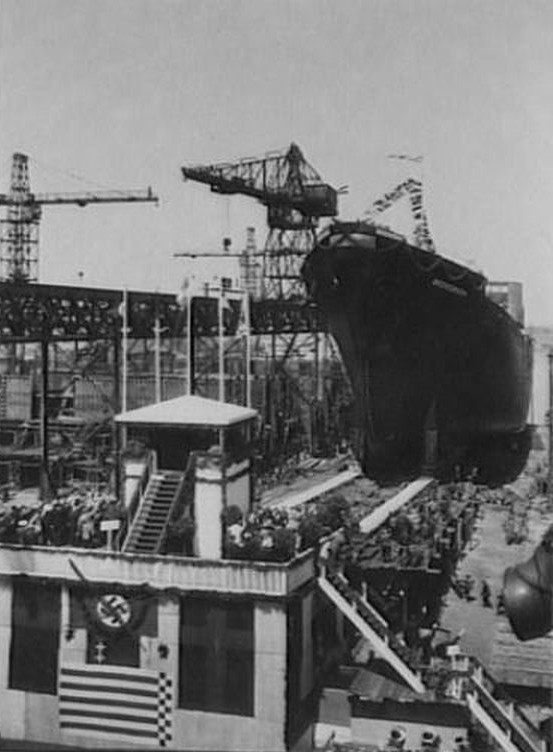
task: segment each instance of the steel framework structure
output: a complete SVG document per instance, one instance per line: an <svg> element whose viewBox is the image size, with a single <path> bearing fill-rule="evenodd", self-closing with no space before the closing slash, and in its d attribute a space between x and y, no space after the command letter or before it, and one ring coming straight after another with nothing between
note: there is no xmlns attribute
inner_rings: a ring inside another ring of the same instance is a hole
<svg viewBox="0 0 553 752"><path fill-rule="evenodd" d="M121 290L22 283L2 282L0 286L0 343L49 341L96 340L115 337L121 326L121 308L126 294ZM128 305L128 338L152 338L157 321L163 338L181 336L186 325L186 317L174 294L129 291L127 295ZM326 323L319 310L304 300L260 300L251 302L251 326L253 334L311 333L317 331L326 331ZM193 334L197 336L216 336L218 331L218 302L216 298L198 297L194 299ZM240 320L240 301L230 300L228 314L224 318L225 336L235 336Z"/></svg>
<svg viewBox="0 0 553 752"><path fill-rule="evenodd" d="M293 142L285 152L268 153L264 156L208 165L191 165L182 168L182 177L209 185L213 192L227 195L240 194L254 198L267 207L267 220L269 231L264 250L263 263L264 296L275 299L298 299L304 297L300 273L301 263L313 246L317 226L321 217L332 217L337 215L337 190L323 181L319 174L305 159L299 147Z"/></svg>

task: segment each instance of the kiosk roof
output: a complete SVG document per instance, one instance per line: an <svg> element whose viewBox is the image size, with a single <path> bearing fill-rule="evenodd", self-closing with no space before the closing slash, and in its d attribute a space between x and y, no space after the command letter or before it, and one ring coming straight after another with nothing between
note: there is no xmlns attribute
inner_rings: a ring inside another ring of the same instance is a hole
<svg viewBox="0 0 553 752"><path fill-rule="evenodd" d="M221 428L254 419L258 413L253 409L192 395L187 395L121 413L115 417L115 422L123 424L134 425L185 426L205 426Z"/></svg>

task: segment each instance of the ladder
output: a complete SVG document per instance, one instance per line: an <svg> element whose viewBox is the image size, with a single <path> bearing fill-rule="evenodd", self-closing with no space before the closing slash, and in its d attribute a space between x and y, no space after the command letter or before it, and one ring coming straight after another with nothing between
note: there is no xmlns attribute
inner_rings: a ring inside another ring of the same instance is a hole
<svg viewBox="0 0 553 752"><path fill-rule="evenodd" d="M124 553L158 554L164 541L166 530L169 523L174 506L180 495L186 476L185 472L165 471L158 471L151 476L122 549Z"/></svg>

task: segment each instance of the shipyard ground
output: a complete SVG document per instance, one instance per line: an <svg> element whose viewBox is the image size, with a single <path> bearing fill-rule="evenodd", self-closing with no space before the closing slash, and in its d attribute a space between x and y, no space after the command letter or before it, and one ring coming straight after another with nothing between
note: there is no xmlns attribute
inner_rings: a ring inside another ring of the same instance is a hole
<svg viewBox="0 0 553 752"><path fill-rule="evenodd" d="M447 594L440 624L455 634L462 633L459 643L462 651L479 659L488 669L495 679L507 688L510 695L524 704L527 715L538 724L550 715L551 693L553 689L553 635L525 642L518 641L511 630L506 617L497 606L505 569L530 558L546 530L553 522L553 511L544 497L536 497L530 501L528 512L528 537L520 543L508 545L506 541L505 524L508 512L505 508L485 505L482 510L483 514L468 552L459 565L457 575L462 578L468 575L475 580L474 600L461 599L451 588ZM486 579L491 591L491 607L485 607L482 602L481 586Z"/></svg>

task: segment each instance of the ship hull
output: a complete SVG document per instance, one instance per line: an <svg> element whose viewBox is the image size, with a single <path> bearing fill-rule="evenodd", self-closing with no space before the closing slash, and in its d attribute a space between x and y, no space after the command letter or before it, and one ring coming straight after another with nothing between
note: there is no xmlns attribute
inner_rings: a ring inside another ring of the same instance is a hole
<svg viewBox="0 0 553 752"><path fill-rule="evenodd" d="M370 225L337 223L320 241L304 265L303 273L311 294L325 314L337 342L352 385L359 425L357 450L365 472L376 479L387 480L409 477L431 470L443 479L471 475L486 483L502 483L517 477L526 461L530 444L527 424L532 362L531 344L517 323L501 308L485 296L483 277L445 258L408 245L400 237L374 230Z"/></svg>

